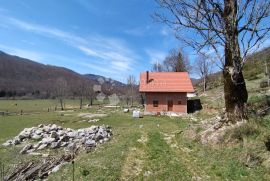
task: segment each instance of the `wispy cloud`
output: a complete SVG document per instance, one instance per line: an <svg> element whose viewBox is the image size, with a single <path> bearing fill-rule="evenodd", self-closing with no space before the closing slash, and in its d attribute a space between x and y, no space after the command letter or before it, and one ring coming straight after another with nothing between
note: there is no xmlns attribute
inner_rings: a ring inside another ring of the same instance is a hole
<svg viewBox="0 0 270 181"><path fill-rule="evenodd" d="M159 50L149 49L145 50L145 51L149 58L151 64L153 64L157 62L158 61L160 62L164 60L166 56L167 53Z"/></svg>
<svg viewBox="0 0 270 181"><path fill-rule="evenodd" d="M15 55L25 58L37 61L38 62L42 62L44 55L43 55L40 53L36 52L23 49L22 49L11 47L4 45L0 45L0 49L12 55Z"/></svg>
<svg viewBox="0 0 270 181"><path fill-rule="evenodd" d="M74 34L57 28L31 23L24 21L11 17L0 17L4 22L10 26L13 26L22 30L39 34L46 37L50 37L59 40L76 49L80 51L85 55L92 57L90 66L88 66L97 70L104 71L104 68L98 68L99 65L98 62L101 62L106 65L106 69L118 71L118 73L127 73L133 69L133 65L139 57L133 50L131 50L126 42L122 40L114 38L110 38L98 35L93 35L86 38L81 37ZM31 56L34 60L38 60L38 56L35 57L33 53L33 56Z"/></svg>
<svg viewBox="0 0 270 181"><path fill-rule="evenodd" d="M12 25L24 30L33 32L38 33L45 36L52 36L67 42L74 43L86 43L88 42L84 39L78 36L72 34L68 32L63 31L56 28L45 26L40 25L32 23L29 23L25 21L20 20L15 18L9 17L7 17L5 22L8 24Z"/></svg>
<svg viewBox="0 0 270 181"><path fill-rule="evenodd" d="M160 32L160 34L164 36L168 36L169 35L171 30L170 31L167 27L163 27Z"/></svg>
<svg viewBox="0 0 270 181"><path fill-rule="evenodd" d="M147 26L143 27L137 27L130 29L125 30L124 33L135 36L145 36L151 28L148 24Z"/></svg>

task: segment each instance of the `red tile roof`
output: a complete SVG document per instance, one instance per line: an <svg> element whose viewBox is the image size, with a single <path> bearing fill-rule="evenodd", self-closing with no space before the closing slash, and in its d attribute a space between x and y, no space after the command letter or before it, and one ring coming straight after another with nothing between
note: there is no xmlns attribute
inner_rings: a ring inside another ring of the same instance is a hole
<svg viewBox="0 0 270 181"><path fill-rule="evenodd" d="M148 83L146 83L147 72L143 72L140 76L140 82L139 91L142 92L194 92L194 89L191 81L187 72L149 72L148 75Z"/></svg>

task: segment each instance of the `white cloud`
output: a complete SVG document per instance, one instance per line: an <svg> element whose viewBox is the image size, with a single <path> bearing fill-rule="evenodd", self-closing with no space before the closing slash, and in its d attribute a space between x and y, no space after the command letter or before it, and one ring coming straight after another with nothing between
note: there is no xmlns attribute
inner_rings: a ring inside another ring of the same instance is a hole
<svg viewBox="0 0 270 181"><path fill-rule="evenodd" d="M78 36L76 36L68 32L63 31L56 28L44 26L36 24L26 22L15 18L9 17L7 17L5 22L8 24L15 26L18 28L28 31L29 31L41 34L45 36L52 36L67 42L74 43L87 43L87 41L82 38Z"/></svg>
<svg viewBox="0 0 270 181"><path fill-rule="evenodd" d="M82 52L83 54L93 58L91 64L87 66L100 71L105 71L104 68L99 67L98 62L102 62L108 70L118 71L118 73L128 73L128 71L132 70L134 64L139 57L133 50L129 49L125 41L119 39L106 37L97 35L93 35L87 38L83 38L72 33L65 31L52 27L31 23L27 22L11 17L0 17L1 21L10 26L13 26L22 30L39 34L43 36L54 38L64 42L68 45ZM39 57L32 55L28 52L28 57L37 61Z"/></svg>

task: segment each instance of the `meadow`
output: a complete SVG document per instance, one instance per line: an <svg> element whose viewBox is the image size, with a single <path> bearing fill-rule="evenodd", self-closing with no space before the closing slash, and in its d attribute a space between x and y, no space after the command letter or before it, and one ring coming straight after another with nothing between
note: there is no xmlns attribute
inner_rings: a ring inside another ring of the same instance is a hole
<svg viewBox="0 0 270 181"><path fill-rule="evenodd" d="M265 132L259 130L270 128L269 119L263 119L263 126L256 123L258 132L247 133L243 132L239 135L240 139L236 136L238 141L232 144L223 144L213 147L201 144L196 138L196 134L204 128L200 128L203 111L184 117L152 116L145 116L139 119L132 118L131 113L123 113L121 108L107 108L96 106L90 108L78 109L79 100L67 100L66 105L67 109L63 111L53 109L57 103L55 100L0 100L0 110L7 110L14 113L6 116L0 116L0 144L17 135L23 128L52 123L66 127L77 129L103 124L112 126L113 134L113 138L108 142L99 146L94 150L89 153L82 152L75 158L75 180L269 180L270 176L269 167L262 164L254 158L254 161L247 162L247 156L256 154L261 157L269 155L264 145L263 140ZM16 146L6 147L0 146L1 165L4 166L5 173L12 168L14 164L31 160L41 159L38 156L20 155L19 151L23 146ZM49 180L72 180L72 164L66 164L59 171L49 176ZM100 118L100 122L92 123L82 120L86 118L78 117L79 113L107 113L106 117ZM60 155L65 152L61 149L57 150L43 150L54 155ZM187 136L191 128L196 128L195 139ZM24 113L20 116L20 109L24 109ZM48 107L52 108L53 111L48 112ZM250 123L251 127L256 124Z"/></svg>

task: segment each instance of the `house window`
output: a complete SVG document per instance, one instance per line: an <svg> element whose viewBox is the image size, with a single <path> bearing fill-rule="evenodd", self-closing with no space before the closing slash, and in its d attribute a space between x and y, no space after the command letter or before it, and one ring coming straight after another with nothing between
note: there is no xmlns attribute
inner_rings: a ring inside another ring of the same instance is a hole
<svg viewBox="0 0 270 181"><path fill-rule="evenodd" d="M181 100L178 100L178 105L181 105L182 104Z"/></svg>
<svg viewBox="0 0 270 181"><path fill-rule="evenodd" d="M159 101L155 100L153 102L153 107L158 107L158 102Z"/></svg>

